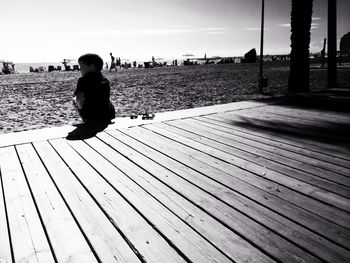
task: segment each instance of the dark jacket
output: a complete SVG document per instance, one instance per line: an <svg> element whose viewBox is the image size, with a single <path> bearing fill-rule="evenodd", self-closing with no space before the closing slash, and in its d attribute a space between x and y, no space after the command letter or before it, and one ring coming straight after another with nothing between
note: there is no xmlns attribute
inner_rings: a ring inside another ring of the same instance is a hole
<svg viewBox="0 0 350 263"><path fill-rule="evenodd" d="M107 121L113 119L115 116L115 112L114 108L110 102L110 88L109 81L99 72L94 72L82 77L78 79L77 87L74 93L75 96L80 92L84 94L84 103L82 108L79 112L82 118L87 120L100 121Z"/></svg>

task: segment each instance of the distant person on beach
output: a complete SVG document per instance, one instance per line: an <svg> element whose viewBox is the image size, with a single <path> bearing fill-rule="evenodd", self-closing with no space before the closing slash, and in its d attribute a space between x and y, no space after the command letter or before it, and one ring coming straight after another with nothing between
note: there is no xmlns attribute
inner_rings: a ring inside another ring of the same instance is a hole
<svg viewBox="0 0 350 263"><path fill-rule="evenodd" d="M68 62L65 58L62 63L63 64L66 71L67 71L67 66Z"/></svg>
<svg viewBox="0 0 350 263"><path fill-rule="evenodd" d="M116 65L117 67L121 68L121 59L120 58L121 57L117 58Z"/></svg>
<svg viewBox="0 0 350 263"><path fill-rule="evenodd" d="M78 60L82 76L78 80L77 87L74 93L74 103L77 108L80 115L85 123L92 124L107 124L111 123L111 120L115 118L115 109L110 100L110 87L108 79L103 76L101 72L103 66L103 62L102 58L95 54L86 54L81 56Z"/></svg>
<svg viewBox="0 0 350 263"><path fill-rule="evenodd" d="M115 57L111 54L113 53L110 53L111 61L109 72L111 72L112 69L115 69L117 71L116 63L115 62Z"/></svg>

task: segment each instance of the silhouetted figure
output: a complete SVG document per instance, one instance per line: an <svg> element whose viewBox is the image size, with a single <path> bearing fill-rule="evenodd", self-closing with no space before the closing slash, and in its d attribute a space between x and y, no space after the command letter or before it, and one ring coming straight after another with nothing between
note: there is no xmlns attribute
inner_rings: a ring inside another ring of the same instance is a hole
<svg viewBox="0 0 350 263"><path fill-rule="evenodd" d="M115 62L115 57L111 54L113 53L110 53L111 61L109 72L111 72L113 68L114 69L117 71L116 63Z"/></svg>
<svg viewBox="0 0 350 263"><path fill-rule="evenodd" d="M68 62L65 58L62 63L64 66L65 71L69 71L71 69L69 68L71 67L67 66Z"/></svg>
<svg viewBox="0 0 350 263"><path fill-rule="evenodd" d="M85 54L79 58L78 62L79 64L82 77L78 79L77 87L74 93L74 103L77 108L80 115L85 123L90 124L107 124L111 123L111 120L115 118L115 110L110 101L110 87L108 79L103 76L101 72L103 65L103 61L97 54Z"/></svg>
<svg viewBox="0 0 350 263"><path fill-rule="evenodd" d="M3 62L3 66L2 71L3 74L10 74L11 72L10 67L9 69L9 64L5 62Z"/></svg>

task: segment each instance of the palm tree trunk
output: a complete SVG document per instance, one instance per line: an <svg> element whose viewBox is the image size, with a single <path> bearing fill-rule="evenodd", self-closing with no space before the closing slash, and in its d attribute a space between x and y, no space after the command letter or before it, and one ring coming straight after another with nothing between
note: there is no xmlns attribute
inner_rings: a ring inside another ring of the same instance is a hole
<svg viewBox="0 0 350 263"><path fill-rule="evenodd" d="M337 6L337 1L335 0L328 0L328 63L328 88L336 88L337 86L337 68L336 63L337 37L337 24L336 26L337 20L336 16Z"/></svg>
<svg viewBox="0 0 350 263"><path fill-rule="evenodd" d="M288 92L293 93L308 92L310 91L309 82L309 73L310 69L309 64L309 55L310 35L312 15L312 8L313 0L292 0L291 23L291 44L290 67L290 72L288 84Z"/></svg>

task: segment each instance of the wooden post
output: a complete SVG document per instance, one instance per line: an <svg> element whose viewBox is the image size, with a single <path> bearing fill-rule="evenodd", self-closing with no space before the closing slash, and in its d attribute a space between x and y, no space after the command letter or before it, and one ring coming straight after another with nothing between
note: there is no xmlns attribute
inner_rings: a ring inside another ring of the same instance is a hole
<svg viewBox="0 0 350 263"><path fill-rule="evenodd" d="M337 20L336 16L337 2L336 0L328 0L328 61L328 88L336 88L337 86L337 70L336 59L337 39L337 25L336 27Z"/></svg>
<svg viewBox="0 0 350 263"><path fill-rule="evenodd" d="M323 50L322 48L321 53L321 57L322 59L321 68L325 67L324 66L325 57L326 43L326 38L324 38Z"/></svg>
<svg viewBox="0 0 350 263"><path fill-rule="evenodd" d="M260 49L260 63L259 76L259 80L258 85L260 93L264 93L263 92L262 88L267 86L267 78L265 77L263 77L263 47L264 29L264 0L262 0L262 4L261 23L261 30Z"/></svg>

